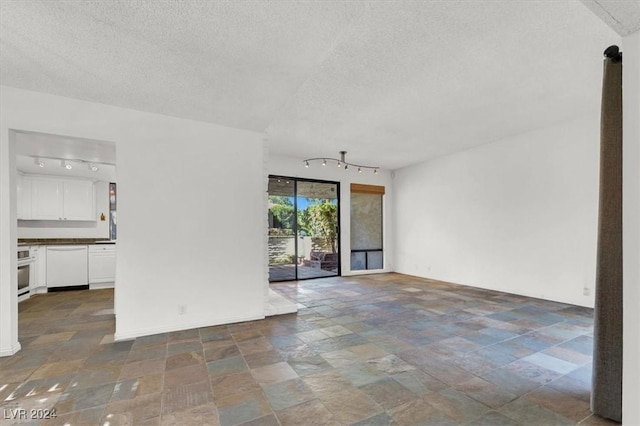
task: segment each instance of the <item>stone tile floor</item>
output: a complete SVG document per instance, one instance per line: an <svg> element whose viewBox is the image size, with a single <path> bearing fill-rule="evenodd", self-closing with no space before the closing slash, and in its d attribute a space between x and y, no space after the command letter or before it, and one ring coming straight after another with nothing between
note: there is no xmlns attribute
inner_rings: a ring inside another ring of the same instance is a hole
<svg viewBox="0 0 640 426"><path fill-rule="evenodd" d="M402 425L596 425L613 424L589 413L592 336L592 313L590 309L394 274L386 274L282 283L271 287L299 304L300 312L259 321L168 333L114 343L113 291L107 290L55 293L35 296L19 305L19 334L23 349L16 355L0 359L0 423L75 425ZM41 416L54 409L57 417L49 420L29 420L33 408ZM25 408L27 420L14 418L22 413Z"/></svg>

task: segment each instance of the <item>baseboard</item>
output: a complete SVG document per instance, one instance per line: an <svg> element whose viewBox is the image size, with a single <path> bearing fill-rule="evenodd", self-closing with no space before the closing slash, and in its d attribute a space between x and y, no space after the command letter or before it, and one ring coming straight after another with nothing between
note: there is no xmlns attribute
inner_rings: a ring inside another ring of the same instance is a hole
<svg viewBox="0 0 640 426"><path fill-rule="evenodd" d="M0 357L12 356L16 353L21 350L21 344L17 341L10 349L4 350L0 350Z"/></svg>
<svg viewBox="0 0 640 426"><path fill-rule="evenodd" d="M554 302L583 307L593 309L593 302L583 301L581 296L574 298L557 297L554 295L547 295L529 291L524 291L520 289L506 288L498 286L487 286L459 283L435 276L428 277L397 271L395 273L419 278L427 280L432 280L450 284L497 292L514 295Z"/></svg>
<svg viewBox="0 0 640 426"><path fill-rule="evenodd" d="M97 283L89 284L89 289L92 290L101 289L114 288L114 282L106 282L102 283Z"/></svg>

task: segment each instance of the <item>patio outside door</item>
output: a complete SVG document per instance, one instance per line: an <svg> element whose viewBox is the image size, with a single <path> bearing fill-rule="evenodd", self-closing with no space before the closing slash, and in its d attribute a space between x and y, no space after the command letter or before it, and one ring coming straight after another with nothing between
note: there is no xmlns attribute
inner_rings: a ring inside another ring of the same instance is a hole
<svg viewBox="0 0 640 426"><path fill-rule="evenodd" d="M269 260L269 282L336 276L340 274L339 235L339 183L287 177L269 176L269 236L268 240Z"/></svg>

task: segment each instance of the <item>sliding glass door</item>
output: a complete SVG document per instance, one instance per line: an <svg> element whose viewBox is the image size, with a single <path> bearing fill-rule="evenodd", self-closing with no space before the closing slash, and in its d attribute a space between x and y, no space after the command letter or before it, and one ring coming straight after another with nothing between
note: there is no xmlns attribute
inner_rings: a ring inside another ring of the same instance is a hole
<svg viewBox="0 0 640 426"><path fill-rule="evenodd" d="M268 243L269 257L269 278L270 282L334 276L340 275L339 236L339 183L286 177L269 176L269 239Z"/></svg>

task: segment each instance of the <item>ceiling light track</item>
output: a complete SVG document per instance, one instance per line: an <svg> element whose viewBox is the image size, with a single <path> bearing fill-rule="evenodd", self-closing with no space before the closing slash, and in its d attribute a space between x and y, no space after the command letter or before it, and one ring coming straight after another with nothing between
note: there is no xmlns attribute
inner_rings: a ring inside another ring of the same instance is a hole
<svg viewBox="0 0 640 426"><path fill-rule="evenodd" d="M70 163L79 163L86 166L89 170L95 172L99 171L99 165L111 166L115 166L115 164L105 162L95 161L90 161L82 159L68 158L53 157L37 156L31 156L34 160L34 164L42 168L46 166L46 161L52 161L59 162L61 167L71 170L74 166Z"/></svg>
<svg viewBox="0 0 640 426"><path fill-rule="evenodd" d="M364 165L347 162L345 158L347 151L340 151L340 159L329 157L324 157L310 158L302 160L306 168L310 168L310 162L321 161L322 166L326 166L328 162L335 162L338 168L344 168L344 170L348 170L350 168L358 169L358 173L362 173L362 169L373 170L373 174L377 174L380 167L376 166Z"/></svg>

